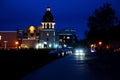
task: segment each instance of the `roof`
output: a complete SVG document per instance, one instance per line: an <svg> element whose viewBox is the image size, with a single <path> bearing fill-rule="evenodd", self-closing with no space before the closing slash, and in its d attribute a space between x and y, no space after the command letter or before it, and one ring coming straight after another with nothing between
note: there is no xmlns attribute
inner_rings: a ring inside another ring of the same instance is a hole
<svg viewBox="0 0 120 80"><path fill-rule="evenodd" d="M54 22L54 18L51 12L50 11L50 7L47 7L46 11L43 17L42 22Z"/></svg>

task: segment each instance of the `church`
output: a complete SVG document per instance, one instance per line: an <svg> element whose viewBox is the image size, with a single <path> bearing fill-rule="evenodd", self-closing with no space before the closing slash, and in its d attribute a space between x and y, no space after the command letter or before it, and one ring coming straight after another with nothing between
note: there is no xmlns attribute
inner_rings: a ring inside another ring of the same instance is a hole
<svg viewBox="0 0 120 80"><path fill-rule="evenodd" d="M45 48L58 48L69 47L73 47L73 45L75 44L76 36L75 38L76 34L76 31L74 30L69 29L71 30L66 29L68 30L64 30L58 31L60 30L55 30L55 23L53 15L52 15L50 7L47 7L46 10L45 14L44 14L42 19L41 26L35 27L37 26L30 26L23 30L11 31L0 31L0 48L6 49L23 48L34 48L38 49Z"/></svg>

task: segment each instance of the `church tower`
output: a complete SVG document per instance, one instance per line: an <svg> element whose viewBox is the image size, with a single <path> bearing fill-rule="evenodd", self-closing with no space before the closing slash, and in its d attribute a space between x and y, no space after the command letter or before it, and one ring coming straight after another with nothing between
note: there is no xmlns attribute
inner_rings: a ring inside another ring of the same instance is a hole
<svg viewBox="0 0 120 80"><path fill-rule="evenodd" d="M55 23L54 18L51 12L50 7L48 7L47 6L46 11L43 17L42 22L42 35L41 39L44 46L44 48L52 48L54 46L55 38L55 33L54 29Z"/></svg>
<svg viewBox="0 0 120 80"><path fill-rule="evenodd" d="M50 10L50 7L48 7L47 6L46 11L43 17L42 22L42 28L46 30L54 30L54 24L55 26L54 18Z"/></svg>

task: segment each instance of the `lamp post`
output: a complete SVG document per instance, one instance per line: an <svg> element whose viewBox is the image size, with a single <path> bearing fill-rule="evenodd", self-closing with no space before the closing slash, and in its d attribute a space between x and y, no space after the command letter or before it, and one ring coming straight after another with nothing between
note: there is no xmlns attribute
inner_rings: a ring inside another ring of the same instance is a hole
<svg viewBox="0 0 120 80"><path fill-rule="evenodd" d="M19 42L17 40L15 43L17 50L18 48Z"/></svg>
<svg viewBox="0 0 120 80"><path fill-rule="evenodd" d="M102 50L103 44L103 42L101 41L99 41L98 44L100 50Z"/></svg>
<svg viewBox="0 0 120 80"><path fill-rule="evenodd" d="M101 47L102 43L100 40L98 43Z"/></svg>
<svg viewBox="0 0 120 80"><path fill-rule="evenodd" d="M4 41L4 47L5 51L7 47L7 42L9 41Z"/></svg>

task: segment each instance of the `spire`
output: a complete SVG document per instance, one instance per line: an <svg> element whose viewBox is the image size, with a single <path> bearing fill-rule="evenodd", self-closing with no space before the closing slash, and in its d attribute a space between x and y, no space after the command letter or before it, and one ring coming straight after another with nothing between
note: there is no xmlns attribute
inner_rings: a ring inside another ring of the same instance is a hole
<svg viewBox="0 0 120 80"><path fill-rule="evenodd" d="M48 7L47 6L46 11L43 17L42 22L54 22L54 18L50 10L50 7Z"/></svg>

